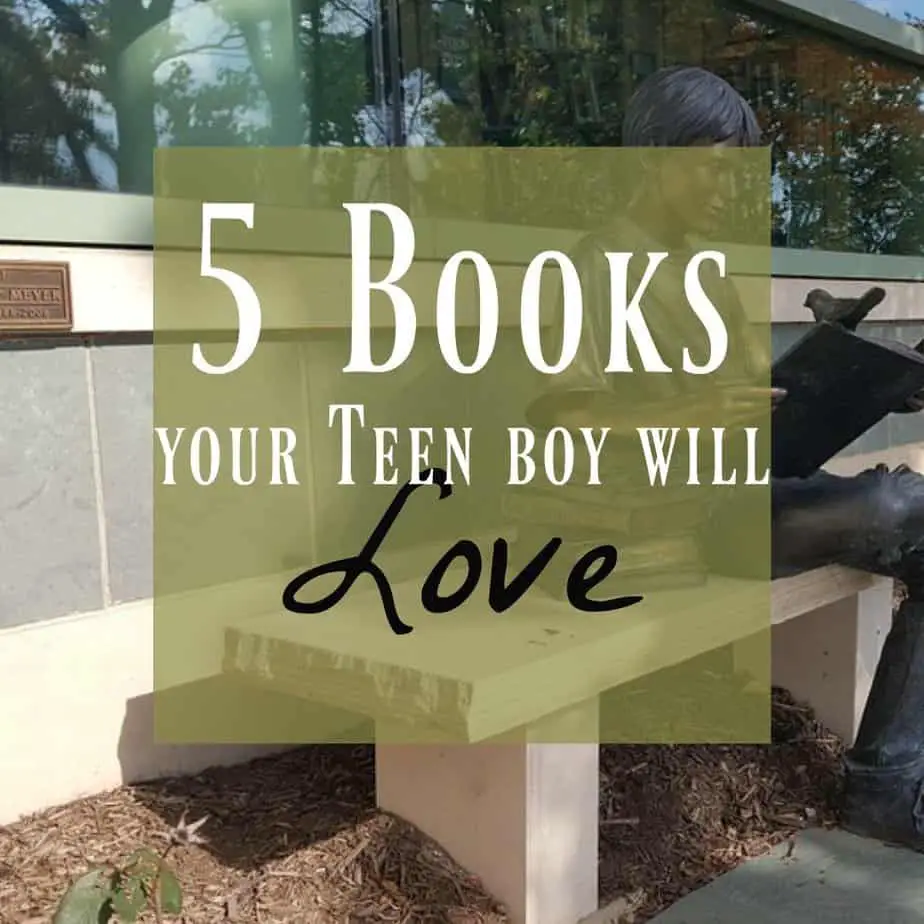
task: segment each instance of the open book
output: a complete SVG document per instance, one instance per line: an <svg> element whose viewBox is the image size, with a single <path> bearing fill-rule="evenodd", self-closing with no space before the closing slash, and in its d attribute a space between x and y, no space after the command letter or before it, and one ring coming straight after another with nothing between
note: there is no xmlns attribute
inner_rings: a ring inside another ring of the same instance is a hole
<svg viewBox="0 0 924 924"><path fill-rule="evenodd" d="M772 475L777 478L809 476L924 387L924 354L899 342L863 337L836 324L821 322L813 326L809 332L774 363L772 370L772 384L789 392L772 415Z"/></svg>

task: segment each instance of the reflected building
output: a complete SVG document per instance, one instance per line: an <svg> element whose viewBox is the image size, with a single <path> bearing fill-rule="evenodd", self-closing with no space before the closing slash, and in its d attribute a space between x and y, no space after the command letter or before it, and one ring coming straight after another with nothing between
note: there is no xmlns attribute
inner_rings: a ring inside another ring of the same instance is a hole
<svg viewBox="0 0 924 924"><path fill-rule="evenodd" d="M728 78L754 105L774 155L775 243L779 248L909 256L921 254L924 243L922 159L924 37L911 0L908 18L894 20L850 0L838 0L835 13L820 4L731 0L365 0L177 0L44 3L40 0L3 0L0 78L0 182L150 194L154 146L327 145L618 145L624 104L639 81L662 65L699 64Z"/></svg>

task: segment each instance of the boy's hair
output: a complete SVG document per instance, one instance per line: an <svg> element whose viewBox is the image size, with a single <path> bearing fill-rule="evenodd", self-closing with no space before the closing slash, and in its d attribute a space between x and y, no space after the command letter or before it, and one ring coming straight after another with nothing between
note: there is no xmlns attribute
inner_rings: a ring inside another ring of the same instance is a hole
<svg viewBox="0 0 924 924"><path fill-rule="evenodd" d="M672 66L657 71L642 82L629 102L623 124L623 145L630 147L688 147L698 144L727 142L744 148L760 145L761 132L754 111L744 98L724 79L702 68L690 66Z"/></svg>

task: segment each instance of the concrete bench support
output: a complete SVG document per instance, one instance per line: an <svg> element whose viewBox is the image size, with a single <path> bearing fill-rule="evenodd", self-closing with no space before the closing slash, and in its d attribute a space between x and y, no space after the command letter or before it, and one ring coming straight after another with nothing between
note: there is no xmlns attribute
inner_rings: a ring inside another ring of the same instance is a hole
<svg viewBox="0 0 924 924"><path fill-rule="evenodd" d="M787 689L798 699L810 704L821 721L848 743L854 741L885 638L890 628L894 581L842 568L831 567L773 582L774 608L771 647L771 682ZM743 667L758 664L768 651L765 638L744 639L736 645L736 661Z"/></svg>
<svg viewBox="0 0 924 924"><path fill-rule="evenodd" d="M820 720L851 745L855 739L884 641L891 625L892 582L883 580L844 599L831 603L775 628L772 643L773 681L790 691L795 697L811 704Z"/></svg>
<svg viewBox="0 0 924 924"><path fill-rule="evenodd" d="M412 822L439 842L456 861L480 877L486 889L507 907L512 924L574 924L598 908L599 760L596 743L544 744L536 740L595 741L599 719L598 700L593 700L551 717L500 742L466 745L378 744L376 750L376 783L379 806Z"/></svg>

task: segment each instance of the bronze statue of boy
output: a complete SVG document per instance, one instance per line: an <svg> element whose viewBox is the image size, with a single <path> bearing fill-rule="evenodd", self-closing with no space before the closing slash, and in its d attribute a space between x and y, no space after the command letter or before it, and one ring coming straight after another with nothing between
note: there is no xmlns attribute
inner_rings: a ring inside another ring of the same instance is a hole
<svg viewBox="0 0 924 924"><path fill-rule="evenodd" d="M895 578L906 584L908 594L897 613L882 654L857 738L846 759L845 827L858 833L924 849L924 518L924 477L904 466L892 470L880 465L850 478L818 470L805 478L772 478L772 572L782 577L833 563ZM761 134L752 108L726 81L698 67L666 67L645 80L628 104L622 142L627 147L759 146ZM650 424L652 406L671 397L652 392L649 403L634 398L631 408L616 402L612 377L604 373L609 340L603 300L585 298L584 334L576 361L529 408L530 423L538 427L610 427L615 437ZM683 247L689 235L703 232L714 190L708 172L671 178L674 187L666 192L656 172L623 216L636 236L659 229L652 251ZM724 423L729 427L746 424L786 395L738 384L718 385ZM704 544L708 550L711 534L727 537L744 514L740 504L731 503L717 509L703 531ZM817 321L850 318L849 306L820 305L817 292L810 307ZM894 409L898 413L921 410L920 396ZM675 240L664 240L664 228L676 228ZM668 310L660 334L670 338ZM747 555L743 555L740 571L748 571ZM676 214L677 203L686 203L682 214Z"/></svg>

